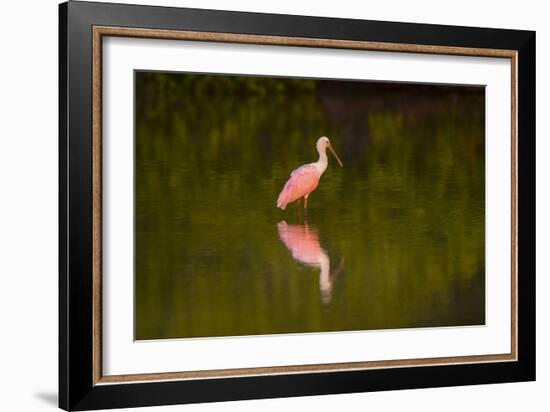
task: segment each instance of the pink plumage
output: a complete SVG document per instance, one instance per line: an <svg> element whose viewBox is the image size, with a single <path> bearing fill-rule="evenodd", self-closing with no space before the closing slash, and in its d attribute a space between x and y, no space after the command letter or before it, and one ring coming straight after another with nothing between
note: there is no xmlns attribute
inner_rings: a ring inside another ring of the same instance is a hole
<svg viewBox="0 0 550 412"><path fill-rule="evenodd" d="M326 153L327 148L330 150L342 168L343 165L332 146L328 138L324 136L317 140L316 147L319 154L319 161L304 165L294 170L279 195L276 206L284 210L288 204L300 199L304 198L304 210L307 209L308 196L317 188L321 176L325 171L328 165L328 161Z"/></svg>
<svg viewBox="0 0 550 412"><path fill-rule="evenodd" d="M276 206L284 210L288 204L308 195L316 189L320 181L321 174L313 164L306 164L293 171L290 178L286 183L279 195Z"/></svg>
<svg viewBox="0 0 550 412"><path fill-rule="evenodd" d="M336 269L331 272L331 264L330 259L327 253L321 246L317 230L307 225L289 225L283 220L277 224L279 236L282 241L291 253L293 258L298 262L307 266L321 269L319 279L319 286L323 303L329 303L332 298L332 293L334 282L336 278L343 268L343 258L340 259L340 263Z"/></svg>
<svg viewBox="0 0 550 412"><path fill-rule="evenodd" d="M299 262L314 267L320 267L323 260L328 260L326 253L321 247L318 236L318 232L314 229L306 225L289 225L284 221L280 221L277 226L280 238L292 254L293 258Z"/></svg>

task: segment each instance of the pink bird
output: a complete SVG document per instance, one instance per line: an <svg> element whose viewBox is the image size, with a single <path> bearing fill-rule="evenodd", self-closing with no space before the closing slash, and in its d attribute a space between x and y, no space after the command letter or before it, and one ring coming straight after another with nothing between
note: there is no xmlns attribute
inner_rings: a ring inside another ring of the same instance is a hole
<svg viewBox="0 0 550 412"><path fill-rule="evenodd" d="M289 225L283 219L277 226L280 239L286 246L291 253L294 260L307 266L320 269L319 286L323 303L329 303L332 298L332 292L334 284L336 278L343 268L343 258L340 259L340 263L335 271L331 272L330 267L331 263L327 253L321 246L319 239L317 230L306 225Z"/></svg>
<svg viewBox="0 0 550 412"><path fill-rule="evenodd" d="M328 138L323 136L317 140L316 147L319 154L319 159L317 162L306 164L294 170L291 174L289 179L280 193L277 202L277 207L284 210L288 204L304 198L304 209L307 209L307 203L308 197L318 186L320 178L325 171L328 165L328 160L326 152L327 147L332 153L342 168L344 166L332 146Z"/></svg>

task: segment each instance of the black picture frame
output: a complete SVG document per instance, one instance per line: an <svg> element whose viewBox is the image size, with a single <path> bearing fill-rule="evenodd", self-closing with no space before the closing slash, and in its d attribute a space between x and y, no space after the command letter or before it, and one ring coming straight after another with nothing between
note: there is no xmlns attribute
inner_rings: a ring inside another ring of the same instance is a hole
<svg viewBox="0 0 550 412"><path fill-rule="evenodd" d="M535 31L526 31L296 16L69 1L59 6L59 404L64 410L83 410L312 395L526 381L535 380ZM517 361L326 372L285 374L208 379L182 380L96 385L93 379L93 283L92 270L93 248L92 213L92 27L97 25L157 29L230 33L441 46L517 50L517 97L518 159L517 226L518 230Z"/></svg>

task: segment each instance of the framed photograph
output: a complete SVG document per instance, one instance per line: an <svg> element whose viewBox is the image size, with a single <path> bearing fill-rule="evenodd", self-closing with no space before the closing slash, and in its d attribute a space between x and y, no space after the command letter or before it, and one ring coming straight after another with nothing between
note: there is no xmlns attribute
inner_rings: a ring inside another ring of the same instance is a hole
<svg viewBox="0 0 550 412"><path fill-rule="evenodd" d="M69 1L60 5L60 146L59 402L62 409L79 410L535 380L535 32L524 31Z"/></svg>

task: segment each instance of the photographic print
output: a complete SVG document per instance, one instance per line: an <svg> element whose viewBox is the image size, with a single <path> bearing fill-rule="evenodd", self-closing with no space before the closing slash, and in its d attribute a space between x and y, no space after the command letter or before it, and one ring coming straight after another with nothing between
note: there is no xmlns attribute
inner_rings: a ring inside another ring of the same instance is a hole
<svg viewBox="0 0 550 412"><path fill-rule="evenodd" d="M485 90L483 86L451 85L189 73L135 71L135 338L139 340L348 331L481 325L485 324Z"/></svg>
<svg viewBox="0 0 550 412"><path fill-rule="evenodd" d="M535 31L519 30L119 4L70 1L59 5L59 403L64 410L88 410L480 384L536 380L535 321Z"/></svg>

